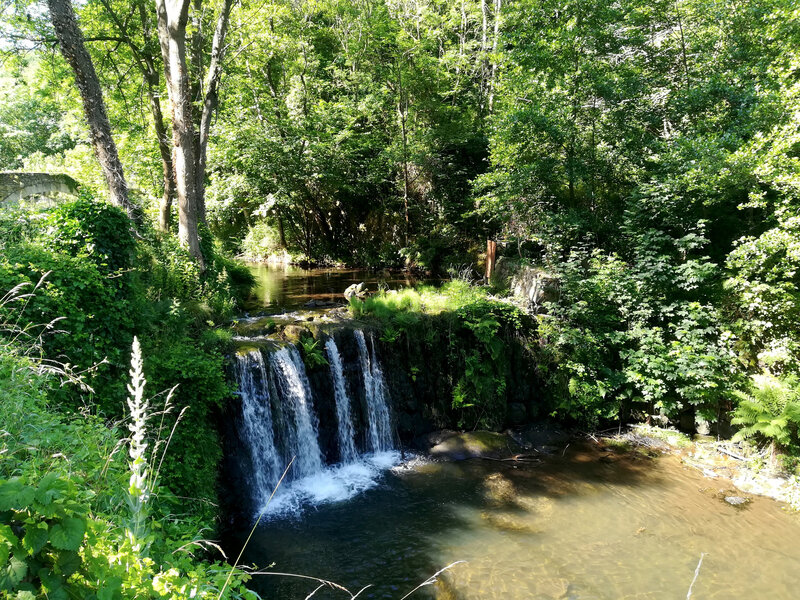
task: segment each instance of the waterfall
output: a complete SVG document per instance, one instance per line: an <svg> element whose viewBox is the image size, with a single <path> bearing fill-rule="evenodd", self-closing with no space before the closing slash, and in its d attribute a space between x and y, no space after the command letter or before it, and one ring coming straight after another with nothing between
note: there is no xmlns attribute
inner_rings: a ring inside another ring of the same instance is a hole
<svg viewBox="0 0 800 600"><path fill-rule="evenodd" d="M237 435L247 450L239 467L248 486L256 517L266 510L265 517L287 514L298 515L304 506L345 500L377 484L383 472L398 462L398 454L393 452L393 437L384 376L376 354L374 340L370 337L369 344L362 331L354 331L361 379L366 390L363 422L354 420L343 358L334 340L330 338L324 343L330 370L315 371L311 381L299 352L295 345L247 351L237 355L234 370L241 399L241 421ZM268 501L284 470L293 457L294 462L285 479L268 505ZM340 464L326 465L324 448L332 450L331 457L339 456ZM356 439L365 439L364 455L359 453ZM350 382L350 389L357 385L355 380Z"/></svg>
<svg viewBox="0 0 800 600"><path fill-rule="evenodd" d="M244 354L237 355L236 371L242 403L242 417L243 437L247 440L251 463L251 468L248 473L253 501L260 506L265 503L280 475L281 469L274 439L267 371L262 354L257 349Z"/></svg>
<svg viewBox="0 0 800 600"><path fill-rule="evenodd" d="M374 339L370 339L372 348L368 350L364 334L361 330L356 330L355 335L358 345L364 383L367 409L368 413L368 439L370 449L374 452L383 452L393 449L393 440L390 417L386 398L384 377L374 350Z"/></svg>
<svg viewBox="0 0 800 600"><path fill-rule="evenodd" d="M294 472L295 476L306 476L321 470L323 466L323 459L318 440L318 426L311 402L311 391L302 360L295 346L287 346L269 355L276 377L276 384L280 390L281 397L292 421L293 427L288 429L288 454L295 457Z"/></svg>
<svg viewBox="0 0 800 600"><path fill-rule="evenodd" d="M357 451L355 445L355 431L353 426L350 405L350 399L347 393L340 353L333 338L329 338L325 345L334 386L338 432L338 439L340 455L342 462L353 462L357 457Z"/></svg>

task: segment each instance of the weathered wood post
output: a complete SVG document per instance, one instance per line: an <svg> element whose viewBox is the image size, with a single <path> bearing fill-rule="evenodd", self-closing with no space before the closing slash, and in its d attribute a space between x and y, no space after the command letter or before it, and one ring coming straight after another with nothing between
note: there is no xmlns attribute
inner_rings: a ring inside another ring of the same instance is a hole
<svg viewBox="0 0 800 600"><path fill-rule="evenodd" d="M486 267L485 276L487 284L490 282L494 269L496 261L496 251L497 245L496 241L491 240L487 240Z"/></svg>

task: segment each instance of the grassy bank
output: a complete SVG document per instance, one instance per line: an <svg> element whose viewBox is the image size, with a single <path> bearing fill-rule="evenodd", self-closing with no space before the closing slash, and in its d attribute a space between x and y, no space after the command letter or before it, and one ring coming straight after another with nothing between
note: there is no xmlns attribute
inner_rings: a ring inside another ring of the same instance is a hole
<svg viewBox="0 0 800 600"><path fill-rule="evenodd" d="M204 251L208 268L202 272L176 242L143 226L134 235L126 216L114 208L85 197L42 214L2 212L0 224L0 289L9 291L0 303L0 430L0 596L18 598L218 598L230 569L208 560L223 558L207 538L213 537L220 447L215 418L230 392L222 366L230 338L213 327L230 317L250 283L247 273L215 249L207 237ZM246 597L240 572L223 597ZM131 370L131 348L135 336L142 340L139 357Z"/></svg>

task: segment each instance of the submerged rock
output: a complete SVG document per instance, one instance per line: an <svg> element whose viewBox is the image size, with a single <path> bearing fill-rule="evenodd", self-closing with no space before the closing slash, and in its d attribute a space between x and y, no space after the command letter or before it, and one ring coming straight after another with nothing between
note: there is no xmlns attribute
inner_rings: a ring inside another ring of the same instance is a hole
<svg viewBox="0 0 800 600"><path fill-rule="evenodd" d="M543 532L541 528L529 522L524 518L524 514L520 514L506 511L483 511L480 517L492 527L498 530L512 533L535 534Z"/></svg>
<svg viewBox="0 0 800 600"><path fill-rule="evenodd" d="M449 436L433 446L430 450L432 456L452 460L462 460L472 458L497 458L520 452L521 448L513 439L503 434L486 431L474 431L476 432L457 433Z"/></svg>
<svg viewBox="0 0 800 600"><path fill-rule="evenodd" d="M444 430L434 431L417 436L413 441L413 445L418 449L427 452L431 451L431 449L451 437L458 435L458 432L446 429Z"/></svg>

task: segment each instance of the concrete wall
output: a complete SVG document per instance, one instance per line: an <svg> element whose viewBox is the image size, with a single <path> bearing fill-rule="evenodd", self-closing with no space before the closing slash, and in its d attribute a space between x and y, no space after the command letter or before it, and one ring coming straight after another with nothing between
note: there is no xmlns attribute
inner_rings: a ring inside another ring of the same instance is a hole
<svg viewBox="0 0 800 600"><path fill-rule="evenodd" d="M54 175L43 173L32 173L0 172L0 205L17 202L23 199L33 197L50 197L58 195L76 195L79 186L78 182L66 175Z"/></svg>

